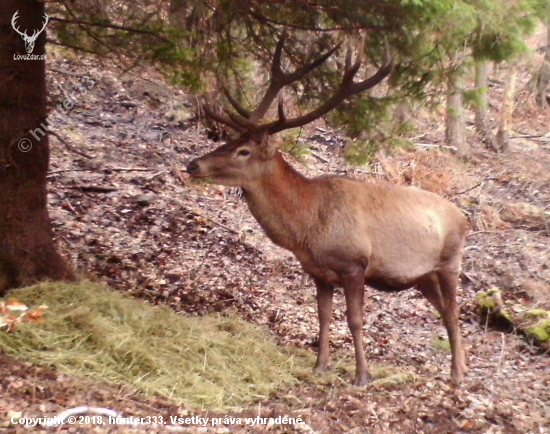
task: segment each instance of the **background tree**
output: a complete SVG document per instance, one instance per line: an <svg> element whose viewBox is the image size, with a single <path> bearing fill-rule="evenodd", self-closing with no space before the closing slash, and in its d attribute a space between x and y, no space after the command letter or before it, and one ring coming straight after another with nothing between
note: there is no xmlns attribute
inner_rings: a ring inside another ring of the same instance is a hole
<svg viewBox="0 0 550 434"><path fill-rule="evenodd" d="M41 29L44 19L44 4L33 0L5 0L0 11L0 293L9 288L29 283L43 278L60 279L73 279L73 273L57 251L52 240L52 231L46 205L46 177L49 159L48 136L37 140L28 132L39 126L47 116L46 108L45 60L15 60L14 55L26 55L25 44L21 36L12 29L11 22L14 13L19 10L18 24L21 30L27 29L30 36L34 29ZM45 30L36 40L33 55L45 55Z"/></svg>
<svg viewBox="0 0 550 434"><path fill-rule="evenodd" d="M510 133L512 118L514 107L514 97L516 88L517 74L517 68L515 64L513 64L508 68L508 73L506 77L505 86L500 112L499 127L496 136L496 140L498 149L506 153L510 152Z"/></svg>
<svg viewBox="0 0 550 434"><path fill-rule="evenodd" d="M544 108L548 108L550 104L550 98L548 95L548 90L550 86L550 20L546 23L547 40L546 45L544 48L544 56L543 63L541 67L536 76L536 100L538 105Z"/></svg>
<svg viewBox="0 0 550 434"><path fill-rule="evenodd" d="M475 60L475 80L474 89L476 100L474 105L475 121L475 126L478 133L485 142L488 143L491 148L495 149L490 130L490 122L488 108L488 86L489 70L490 64L488 60L483 59Z"/></svg>
<svg viewBox="0 0 550 434"><path fill-rule="evenodd" d="M452 147L458 156L464 157L468 152L469 147L466 141L465 132L465 123L463 101L463 78L461 73L451 70L447 82L445 131L446 145Z"/></svg>

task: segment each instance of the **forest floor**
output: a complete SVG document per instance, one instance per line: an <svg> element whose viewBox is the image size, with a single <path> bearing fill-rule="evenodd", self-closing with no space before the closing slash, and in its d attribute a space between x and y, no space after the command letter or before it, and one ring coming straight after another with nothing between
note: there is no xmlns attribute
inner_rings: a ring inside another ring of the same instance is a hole
<svg viewBox="0 0 550 434"><path fill-rule="evenodd" d="M511 154L497 154L484 148L468 124L471 158L461 162L439 150L444 134L440 112L419 120L415 150L379 156L369 168L347 166L342 157L345 139L319 122L303 133L301 140L311 148L307 156L299 160L288 157L294 166L311 176L328 173L421 186L446 196L470 216L471 230L467 238L459 300L462 306L461 322L469 360L469 373L460 389L449 384L450 354L445 344L446 333L440 319L416 290L389 295L367 288L364 333L368 360L374 364L392 367L406 374L401 381L360 388L351 386L353 371L343 375L346 381L325 386L303 383L246 409L223 413L178 407L165 398L143 397L124 389L73 378L0 355L0 389L10 393L0 397L0 414L28 413L51 414L81 405L108 407L128 415L145 416L180 414L213 417L248 415L301 417L306 425L273 425L272 432L362 433L453 433L550 433L550 356L517 333L496 329L483 322L475 302L475 292L499 286L505 297L539 308L550 309L550 116L531 105L526 91L518 93ZM215 147L193 117L189 96L166 85L159 76L120 75L116 70L101 67L102 77L82 96L55 131L62 141L52 136L49 205L57 239L64 254L70 257L82 275L188 314L200 315L211 312L235 312L246 320L269 328L280 344L315 350L318 329L314 286L292 255L270 243L252 217L236 190L192 183L184 173L185 161ZM55 106L95 66L92 61L57 55L49 57L50 96ZM352 358L352 340L346 325L343 296L337 291L331 334L331 351ZM189 432L263 432L267 426L228 425L203 431L191 426ZM491 104L498 106L503 84L495 80L491 87ZM531 209L542 210L542 217L534 218ZM87 432L93 428L74 428L72 432ZM0 428L20 433L29 429Z"/></svg>

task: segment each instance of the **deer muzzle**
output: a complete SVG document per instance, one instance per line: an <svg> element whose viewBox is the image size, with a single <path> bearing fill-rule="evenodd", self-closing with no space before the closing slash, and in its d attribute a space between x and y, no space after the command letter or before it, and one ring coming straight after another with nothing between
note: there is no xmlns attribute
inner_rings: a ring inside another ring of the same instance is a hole
<svg viewBox="0 0 550 434"><path fill-rule="evenodd" d="M186 170L189 175L195 178L207 177L209 175L205 173L204 169L200 163L200 161L199 163L200 158L197 158L188 163L186 167Z"/></svg>

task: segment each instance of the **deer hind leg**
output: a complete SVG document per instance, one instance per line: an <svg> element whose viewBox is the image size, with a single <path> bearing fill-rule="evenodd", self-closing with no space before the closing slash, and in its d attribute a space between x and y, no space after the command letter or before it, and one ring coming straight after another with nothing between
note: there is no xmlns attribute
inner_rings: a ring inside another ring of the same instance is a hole
<svg viewBox="0 0 550 434"><path fill-rule="evenodd" d="M334 287L328 283L326 281L314 278L314 280L317 290L317 296L318 314L320 327L319 338L319 346L317 360L315 367L315 371L321 373L325 372L328 370L330 358L329 357L329 331L333 310L332 306L333 300Z"/></svg>
<svg viewBox="0 0 550 434"><path fill-rule="evenodd" d="M346 304L346 313L347 321L353 340L355 353L356 367L356 372L354 382L355 386L364 386L370 381L371 377L365 357L362 339L363 314L364 282L364 271L359 272L342 276L343 285Z"/></svg>
<svg viewBox="0 0 550 434"><path fill-rule="evenodd" d="M456 295L458 283L458 273L441 270L436 273L432 273L426 276L422 281L418 283L417 288L434 307L441 316L447 331L451 347L452 357L451 377L454 383L460 384L466 371L466 367L458 321L459 311L456 301Z"/></svg>
<svg viewBox="0 0 550 434"><path fill-rule="evenodd" d="M437 273L440 289L443 300L443 320L448 333L451 346L452 356L451 378L456 385L461 383L467 370L460 329L459 326L459 308L456 300L457 290L459 283L459 271L440 270Z"/></svg>

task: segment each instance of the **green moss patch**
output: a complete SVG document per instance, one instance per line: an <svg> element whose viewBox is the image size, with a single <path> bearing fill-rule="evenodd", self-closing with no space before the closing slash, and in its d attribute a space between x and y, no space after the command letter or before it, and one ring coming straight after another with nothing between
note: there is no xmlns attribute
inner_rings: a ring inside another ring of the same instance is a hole
<svg viewBox="0 0 550 434"><path fill-rule="evenodd" d="M526 329L526 332L533 337L542 344L544 344L548 347L550 343L550 318L540 322Z"/></svg>
<svg viewBox="0 0 550 434"><path fill-rule="evenodd" d="M492 310L496 308L501 306L502 302L502 298L501 291L499 288L494 287L485 291L481 291L477 292L476 297L479 306L483 309Z"/></svg>
<svg viewBox="0 0 550 434"><path fill-rule="evenodd" d="M532 309L520 303L509 301L504 301L500 288L492 288L486 291L481 291L477 293L476 298L482 314L496 324L504 324L512 326L514 330L518 331L524 335L528 340L545 350L550 349L550 312L542 309Z"/></svg>
<svg viewBox="0 0 550 434"><path fill-rule="evenodd" d="M445 352L451 352L451 348L450 343L448 339L441 336L437 336L433 339L432 344L432 346L436 349Z"/></svg>
<svg viewBox="0 0 550 434"><path fill-rule="evenodd" d="M83 282L78 284L49 283L12 291L9 295L30 306L46 305L50 307L43 323L25 323L12 333L0 332L0 350L15 357L51 367L75 376L82 376L111 383L123 383L130 384L144 393L164 396L193 407L226 408L260 400L276 390L288 386L310 376L314 360L313 354L306 351L277 346L268 332L232 316L214 315L200 317L181 315L166 307L156 307L97 284Z"/></svg>

